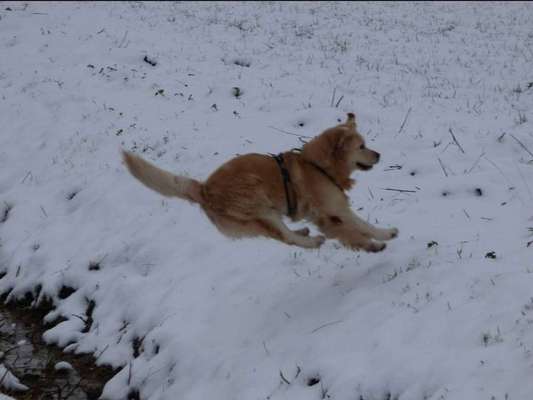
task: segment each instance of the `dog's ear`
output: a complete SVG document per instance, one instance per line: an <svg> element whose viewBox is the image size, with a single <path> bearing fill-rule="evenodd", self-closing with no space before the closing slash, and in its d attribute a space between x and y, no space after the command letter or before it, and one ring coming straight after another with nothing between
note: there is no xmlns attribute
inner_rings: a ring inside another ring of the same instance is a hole
<svg viewBox="0 0 533 400"><path fill-rule="evenodd" d="M349 126L349 127L354 129L356 128L356 124L355 115L354 113L347 113L347 119L345 123L345 125Z"/></svg>
<svg viewBox="0 0 533 400"><path fill-rule="evenodd" d="M344 158L345 151L348 144L352 139L352 135L351 135L344 129L338 129L334 134L332 138L332 157L335 159L340 159Z"/></svg>

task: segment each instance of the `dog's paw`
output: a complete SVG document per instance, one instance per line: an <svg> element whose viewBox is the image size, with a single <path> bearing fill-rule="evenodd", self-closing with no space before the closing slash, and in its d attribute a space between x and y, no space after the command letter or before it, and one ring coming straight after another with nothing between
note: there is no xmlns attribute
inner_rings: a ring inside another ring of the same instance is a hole
<svg viewBox="0 0 533 400"><path fill-rule="evenodd" d="M393 239L397 237L399 232L397 228L393 228L389 229L378 229L373 236L370 236L379 241L389 240Z"/></svg>
<svg viewBox="0 0 533 400"><path fill-rule="evenodd" d="M312 239L314 243L314 247L317 248L323 245L326 239L325 236L321 235L316 235L318 236L310 237L310 239Z"/></svg>
<svg viewBox="0 0 533 400"><path fill-rule="evenodd" d="M305 248L312 249L319 248L325 241L325 237L321 235L317 235L319 236L299 236L299 237L296 242L291 243Z"/></svg>
<svg viewBox="0 0 533 400"><path fill-rule="evenodd" d="M305 227L306 228L299 229L293 232L299 235L305 236L309 236L310 232L309 228Z"/></svg>
<svg viewBox="0 0 533 400"><path fill-rule="evenodd" d="M399 236L399 230L396 228L392 228L388 230L389 232L389 239L393 239Z"/></svg>
<svg viewBox="0 0 533 400"><path fill-rule="evenodd" d="M382 242L372 242L364 249L369 252L375 253L383 251L386 247L386 243Z"/></svg>

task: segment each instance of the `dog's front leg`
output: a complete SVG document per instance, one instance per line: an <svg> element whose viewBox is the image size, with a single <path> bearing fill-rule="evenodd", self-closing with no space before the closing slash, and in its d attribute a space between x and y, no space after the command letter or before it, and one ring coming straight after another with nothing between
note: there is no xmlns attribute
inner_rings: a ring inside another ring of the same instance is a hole
<svg viewBox="0 0 533 400"><path fill-rule="evenodd" d="M366 232L361 230L361 225L355 220L349 216L325 215L319 217L315 222L321 231L329 238L333 238L337 239L345 246L354 250L363 250L369 252L379 252L384 250L386 246L386 243L373 241Z"/></svg>
<svg viewBox="0 0 533 400"><path fill-rule="evenodd" d="M357 216L356 214L350 211L350 213L343 218L347 220L354 224L357 228L360 233L372 239L381 240L390 240L395 238L398 236L399 230L396 228L392 228L388 229L376 227Z"/></svg>

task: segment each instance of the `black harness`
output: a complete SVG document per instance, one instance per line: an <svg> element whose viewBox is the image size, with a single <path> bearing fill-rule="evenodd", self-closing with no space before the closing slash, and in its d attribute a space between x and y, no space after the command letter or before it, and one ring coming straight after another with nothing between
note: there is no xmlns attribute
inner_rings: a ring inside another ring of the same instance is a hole
<svg viewBox="0 0 533 400"><path fill-rule="evenodd" d="M341 192L344 192L344 190L336 181L328 172L318 165L310 161L306 161L310 164L329 179Z"/></svg>
<svg viewBox="0 0 533 400"><path fill-rule="evenodd" d="M296 213L297 209L297 201L296 196L294 190L290 190L289 186L291 183L290 175L285 165L283 154L279 153L278 155L271 154L277 163L280 169L283 180L284 188L286 197L287 205L287 213L289 217L294 217Z"/></svg>
<svg viewBox="0 0 533 400"><path fill-rule="evenodd" d="M297 209L297 200L295 191L290 189L291 183L290 175L284 163L283 152L276 155L270 154L275 160L279 166L283 181L287 204L287 213L290 218L294 217L296 213ZM344 190L328 172L318 165L308 160L305 161L310 164L329 179L340 191L344 193ZM291 152L301 152L301 149L292 149Z"/></svg>

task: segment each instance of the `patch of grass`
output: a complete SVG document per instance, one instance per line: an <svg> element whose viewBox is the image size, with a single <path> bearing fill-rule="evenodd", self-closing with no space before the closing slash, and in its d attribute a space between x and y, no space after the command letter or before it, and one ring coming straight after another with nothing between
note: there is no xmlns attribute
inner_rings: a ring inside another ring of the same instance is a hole
<svg viewBox="0 0 533 400"><path fill-rule="evenodd" d="M59 291L58 293L58 297L61 299L65 299L74 293L77 290L74 288L69 286L63 285Z"/></svg>
<svg viewBox="0 0 533 400"><path fill-rule="evenodd" d="M6 364L20 380L24 384L28 386L30 390L11 394L20 400L49 399L70 399L85 394L84 398L91 400L98 399L101 394L103 385L119 371L108 366L96 366L94 356L87 354L76 354L66 353L59 347L44 343L43 338L44 330L51 328L50 324L43 324L43 317L53 309L53 304L50 300L42 301L37 305L35 301L41 290L37 288L21 299L12 300L8 303L2 302L0 309L2 315L17 324L18 335L12 336L13 340L18 343L22 339L21 334L32 346L32 351L28 352L25 346L21 350L12 356L16 358L16 362L12 364L10 359L6 360ZM81 378L67 381L68 377L57 372L53 367L58 361L66 361L72 365ZM35 367L37 360L43 360L42 367ZM56 320L55 324L65 320L61 318ZM62 393L57 392L59 386ZM6 297L4 293L1 297Z"/></svg>
<svg viewBox="0 0 533 400"><path fill-rule="evenodd" d="M136 358L140 355L144 337L135 337L132 342L133 356L135 358Z"/></svg>

